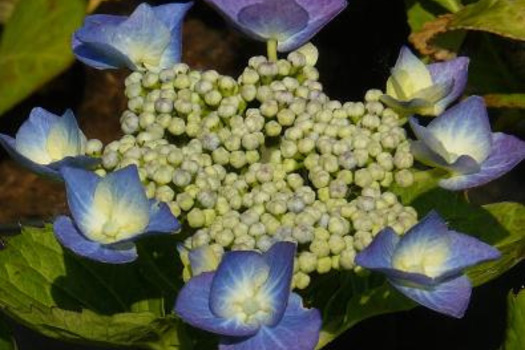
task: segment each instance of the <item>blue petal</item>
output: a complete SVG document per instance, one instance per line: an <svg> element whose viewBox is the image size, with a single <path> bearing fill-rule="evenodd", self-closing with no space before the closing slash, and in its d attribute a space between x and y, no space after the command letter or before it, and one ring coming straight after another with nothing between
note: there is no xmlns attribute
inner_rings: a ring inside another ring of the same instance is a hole
<svg viewBox="0 0 525 350"><path fill-rule="evenodd" d="M119 249L111 248L89 240L85 238L75 226L69 217L61 216L55 220L53 227L55 235L61 244L75 253L83 257L93 260L105 263L119 264L133 262L137 257L136 247L133 245L126 247L128 249Z"/></svg>
<svg viewBox="0 0 525 350"><path fill-rule="evenodd" d="M99 69L127 67L134 70L142 66L153 68L166 68L158 66L163 59L166 64L171 62L177 53L177 47L172 45L168 50L171 39L172 40L170 30L162 20L157 18L151 7L146 4L140 4L129 18L113 16L97 16L86 21L85 25L74 34L73 45L75 53L80 60ZM165 21L166 14L162 17ZM168 56L163 58L164 53ZM173 40L174 45L178 44Z"/></svg>
<svg viewBox="0 0 525 350"><path fill-rule="evenodd" d="M72 43L73 51L77 58L84 63L97 69L115 69L123 67L127 67L133 69L137 68L134 64L128 57L113 46L113 40L117 27L127 18L124 16L102 15L92 15L86 17L83 27L82 27L74 33Z"/></svg>
<svg viewBox="0 0 525 350"><path fill-rule="evenodd" d="M175 216L171 212L168 205L154 200L149 200L150 208L150 220L145 232L161 232L172 233L179 230L181 226L179 222Z"/></svg>
<svg viewBox="0 0 525 350"><path fill-rule="evenodd" d="M19 129L15 137L16 141L15 146L16 150L25 157L38 164L50 164L52 161L47 153L47 140L50 129L55 123L59 121L59 117L41 108L37 107L32 110L27 121L25 121Z"/></svg>
<svg viewBox="0 0 525 350"><path fill-rule="evenodd" d="M432 287L420 288L411 286L395 280L390 280L393 286L406 296L420 304L435 311L457 318L463 317L469 302L472 288L470 282L466 276L461 276L445 281Z"/></svg>
<svg viewBox="0 0 525 350"><path fill-rule="evenodd" d="M314 350L318 342L322 323L319 311L315 309L306 309L303 307L301 297L293 292L289 298L288 304L282 320L278 324L273 327L264 326L258 333L251 337L241 338L223 338L218 349L225 350Z"/></svg>
<svg viewBox="0 0 525 350"><path fill-rule="evenodd" d="M503 175L511 170L525 158L525 142L524 142L513 136L500 133L494 133L492 137L493 141L492 152L486 160L481 165L481 170L477 173L467 175L453 176L447 179L444 179L439 182L440 187L450 190L462 190L483 185Z"/></svg>
<svg viewBox="0 0 525 350"><path fill-rule="evenodd" d="M100 180L99 176L92 172L70 167L64 167L60 169L60 173L64 180L66 187L66 191L69 208L76 224L82 232L86 232L91 228L93 200L96 188Z"/></svg>
<svg viewBox="0 0 525 350"><path fill-rule="evenodd" d="M501 257L501 253L495 248L473 237L449 230L448 235L450 242L450 254L445 264L447 271L446 275L442 277L452 276L459 273L466 268L487 261L498 259Z"/></svg>
<svg viewBox="0 0 525 350"><path fill-rule="evenodd" d="M100 158L95 158L87 156L78 156L74 157L67 157L60 161L52 163L48 165L49 168L59 170L63 167L72 167L86 169L92 169L96 167L96 166L100 164L101 160Z"/></svg>
<svg viewBox="0 0 525 350"><path fill-rule="evenodd" d="M182 26L184 17L193 4L193 2L188 2L184 3L176 3L157 6L152 8L156 17L164 23L171 31L171 39L161 58L159 65L160 68L168 68L174 65L175 63L180 62L182 54Z"/></svg>
<svg viewBox="0 0 525 350"><path fill-rule="evenodd" d="M478 96L472 96L448 110L439 117L434 119L429 125L427 129L431 134L443 144L449 154L455 154L456 156L467 155L473 157L480 165L489 155L492 148L492 134L487 112L483 99Z"/></svg>
<svg viewBox="0 0 525 350"><path fill-rule="evenodd" d="M261 254L253 251L236 251L226 253L223 257L221 263L218 268L216 274L212 287L210 303L210 307L213 313L219 316L227 318L231 317L233 304L237 297L251 291L255 292L255 289L261 287L267 280L271 269ZM252 324L251 329L254 331L260 327Z"/></svg>
<svg viewBox="0 0 525 350"><path fill-rule="evenodd" d="M114 39L113 44L115 48L124 53L138 66L165 68L168 67L158 67L162 56L168 45L171 39L171 34L170 30L161 20L156 17L154 12L149 4L143 3L137 7L128 19L118 26Z"/></svg>
<svg viewBox="0 0 525 350"><path fill-rule="evenodd" d="M266 324L271 327L280 321L285 311L291 289L291 282L293 274L294 257L296 250L296 244L289 242L278 242L273 245L263 256L268 266L270 267L269 276L264 288L271 301L274 312Z"/></svg>
<svg viewBox="0 0 525 350"><path fill-rule="evenodd" d="M470 60L466 57L459 57L449 61L436 63L428 65L427 67L432 77L433 81L437 83L452 80L454 81L453 89L448 95L437 104L437 115L441 114L449 104L456 100L463 92L466 86L468 75L468 66Z"/></svg>
<svg viewBox="0 0 525 350"><path fill-rule="evenodd" d="M39 175L50 179L56 181L60 181L62 180L61 176L57 170L47 165L38 164L32 161L19 153L15 148L15 139L7 135L0 134L0 143L14 160L22 166L34 173Z"/></svg>
<svg viewBox="0 0 525 350"><path fill-rule="evenodd" d="M193 5L192 1L185 2L173 3L152 7L152 9L156 17L164 23L170 30L173 34L180 32L183 19L187 13Z"/></svg>
<svg viewBox="0 0 525 350"><path fill-rule="evenodd" d="M184 286L178 294L174 311L181 318L187 323L193 326L204 330L222 335L235 336L245 336L254 334L257 330L247 327L243 324L235 322L235 320L227 319L216 316L210 309L210 297L215 274L211 272L205 272L191 279Z"/></svg>
<svg viewBox="0 0 525 350"><path fill-rule="evenodd" d="M296 34L283 41L278 43L278 50L281 52L286 52L294 50L302 46L310 40L314 36L328 23L336 17L341 12L347 7L347 0L331 0L327 1L309 0L296 0L298 4L304 8L309 13L309 20L306 27Z"/></svg>
<svg viewBox="0 0 525 350"><path fill-rule="evenodd" d="M400 238L390 227L386 227L375 237L371 244L359 253L357 255L355 259L356 264L368 269L374 270L385 269L391 269L391 260L396 246L399 242Z"/></svg>

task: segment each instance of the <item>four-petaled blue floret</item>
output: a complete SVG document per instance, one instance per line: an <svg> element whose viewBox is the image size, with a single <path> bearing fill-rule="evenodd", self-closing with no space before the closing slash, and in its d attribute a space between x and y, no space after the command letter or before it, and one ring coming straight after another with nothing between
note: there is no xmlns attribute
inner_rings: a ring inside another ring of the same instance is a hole
<svg viewBox="0 0 525 350"><path fill-rule="evenodd" d="M467 268L486 261L497 259L502 255L498 250L470 236L449 230L443 219L435 212L431 212L403 236L399 237L391 228L387 228L380 232L369 246L356 256L356 263L365 268L385 274L390 283L402 293L420 304L438 312L458 318L462 317L468 306L472 287L468 277L462 272Z"/></svg>
<svg viewBox="0 0 525 350"><path fill-rule="evenodd" d="M387 82L386 94L381 97L381 101L398 112L405 115L419 114L429 116L439 116L453 102L461 95L467 83L469 58L465 57L459 57L448 61L426 65L413 54L407 47L403 47L396 63L391 71L391 75Z"/></svg>
<svg viewBox="0 0 525 350"><path fill-rule="evenodd" d="M73 51L77 58L86 64L98 69L113 69L126 67L132 70L141 70L145 68L152 70L159 70L172 67L176 63L180 61L181 55L181 29L183 19L193 2L168 4L154 7L144 3L138 6L134 12L128 17L111 15L93 15L86 17L83 27L76 31L73 36Z"/></svg>
<svg viewBox="0 0 525 350"><path fill-rule="evenodd" d="M68 109L61 118L41 108L34 108L31 112L29 118L22 125L14 138L4 134L0 134L0 143L6 150L19 164L40 175L60 181L61 177L59 169L65 166L71 166L83 168L92 168L100 162L96 159L86 156L86 137L79 128L73 112Z"/></svg>
<svg viewBox="0 0 525 350"><path fill-rule="evenodd" d="M92 172L66 167L60 170L66 185L67 199L73 219L66 216L61 216L56 219L53 226L56 237L64 246L79 255L96 261L119 264L131 262L137 258L137 253L134 241L140 237L153 234L170 234L180 229L180 224L171 212L166 204L147 199L137 171L136 166L129 166L112 173L102 178Z"/></svg>
<svg viewBox="0 0 525 350"><path fill-rule="evenodd" d="M264 255L254 251L234 251L225 254L216 272L204 272L193 278L181 289L176 302L175 312L186 322L196 327L221 335L220 349L225 350L255 349L264 350L300 350L314 349L318 341L321 324L320 313L315 309L304 309L300 296L290 291L296 245L287 241L274 244Z"/></svg>
<svg viewBox="0 0 525 350"><path fill-rule="evenodd" d="M278 51L283 52L291 51L301 46L307 42L329 22L348 6L346 0L217 0L205 0L221 13L236 27L251 38L262 41L276 40L278 44Z"/></svg>
<svg viewBox="0 0 525 350"><path fill-rule="evenodd" d="M461 190L483 185L501 176L509 171L525 158L525 143L513 136L502 133L492 133L487 111L482 98L477 96L472 96L447 111L435 119L426 127L421 126L414 117L410 119L410 124L418 140L411 143L411 151L416 159L428 165L445 169L451 173L451 177L440 180L439 185L447 190Z"/></svg>

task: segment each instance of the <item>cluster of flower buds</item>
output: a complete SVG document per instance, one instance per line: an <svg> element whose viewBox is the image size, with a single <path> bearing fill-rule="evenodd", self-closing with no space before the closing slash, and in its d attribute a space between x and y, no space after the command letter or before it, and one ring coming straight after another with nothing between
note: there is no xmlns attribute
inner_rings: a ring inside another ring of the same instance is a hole
<svg viewBox="0 0 525 350"><path fill-rule="evenodd" d="M417 215L414 209L403 206L389 189L391 185L410 186L413 182L412 167L413 159L402 121L395 112L380 103L381 90L369 90L363 102L341 102L329 99L324 93L315 64L317 60L316 49L310 46L292 52L284 59L273 61L261 56L252 57L237 80L213 71L196 71L181 63L160 71L133 72L127 77L125 93L129 99L128 108L122 115L121 122L124 137L105 146L100 174L131 165L137 166L148 197L167 203L175 216L179 217L192 234L184 243L187 250L210 246L218 259L227 250L256 250L264 252L278 241L292 241L298 244L293 282L294 288L307 288L312 273L326 273L334 269L356 269L355 255L370 244L377 233L389 225L400 235L417 223Z"/></svg>

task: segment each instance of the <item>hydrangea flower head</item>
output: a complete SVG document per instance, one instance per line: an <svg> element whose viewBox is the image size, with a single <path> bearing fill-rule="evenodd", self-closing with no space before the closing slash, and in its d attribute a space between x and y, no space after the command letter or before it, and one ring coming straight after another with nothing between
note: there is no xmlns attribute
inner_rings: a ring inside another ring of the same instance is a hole
<svg viewBox="0 0 525 350"><path fill-rule="evenodd" d="M470 236L449 230L441 217L436 212L431 212L403 236L399 237L391 228L387 228L380 232L369 246L356 256L356 264L371 270L384 273L391 284L403 294L421 304L435 311L455 317L461 318L466 310L470 299L472 286L468 278L463 273L463 269L490 260L498 259L501 255L498 250Z"/></svg>
<svg viewBox="0 0 525 350"><path fill-rule="evenodd" d="M163 233L172 233L180 228L178 221L172 214L166 204L147 199L135 166L129 166L109 174L102 178L92 172L68 167L61 169L61 173L65 181L68 202L73 219L65 216L58 217L54 223L54 231L57 238L63 245L77 254L90 259L108 263L126 263L137 259L136 247L132 242L144 234Z"/></svg>
<svg viewBox="0 0 525 350"><path fill-rule="evenodd" d="M314 349L318 341L321 324L320 314L316 309L304 309L300 296L290 292L295 250L295 244L287 242L275 243L264 255L254 251L234 251L225 254L216 272L204 272L193 278L183 287L176 302L175 311L184 321L194 326L223 336L220 345L221 350L255 349L266 350L283 349Z"/></svg>
<svg viewBox="0 0 525 350"><path fill-rule="evenodd" d="M86 143L86 137L79 128L73 112L68 109L61 118L41 108L34 108L31 112L28 120L23 123L14 138L0 133L0 143L15 160L33 172L57 180L61 179L59 169L64 166L72 166L89 168L98 164L98 160L85 155Z"/></svg>
<svg viewBox="0 0 525 350"><path fill-rule="evenodd" d="M498 133L492 133L486 108L482 98L473 96L450 109L434 120L426 127L420 126L415 118L410 119L411 127L419 140L412 143L411 150L416 159L428 165L443 168L450 172L451 176L440 181L440 187L451 190L462 190L485 184L509 171L525 158L525 143L514 136Z"/></svg>
<svg viewBox="0 0 525 350"><path fill-rule="evenodd" d="M403 47L401 51L395 66L391 69L391 75L387 82L386 94L381 97L381 101L402 114L419 114L427 116L438 116L454 101L460 96L465 88L468 76L468 69L469 59L465 57L459 57L449 61L426 65L413 54L407 47Z"/></svg>
<svg viewBox="0 0 525 350"><path fill-rule="evenodd" d="M285 52L294 50L307 42L330 21L342 11L347 5L346 0L224 0L205 0L220 11L225 17L244 33L257 40L263 41L276 40L278 44L278 51Z"/></svg>
<svg viewBox="0 0 525 350"><path fill-rule="evenodd" d="M111 15L93 15L86 17L83 27L76 31L73 36L73 50L78 59L86 64L98 69L113 69L126 67L132 70L140 70L144 68L159 70L170 67L181 60L181 29L183 18L191 6L192 2L185 2L162 5L154 7L144 3L138 6L134 12L128 17Z"/></svg>

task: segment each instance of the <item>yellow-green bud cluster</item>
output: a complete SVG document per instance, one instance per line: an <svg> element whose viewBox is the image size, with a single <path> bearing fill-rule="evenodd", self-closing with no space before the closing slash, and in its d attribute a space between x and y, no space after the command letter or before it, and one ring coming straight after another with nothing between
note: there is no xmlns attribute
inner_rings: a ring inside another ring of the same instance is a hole
<svg viewBox="0 0 525 350"><path fill-rule="evenodd" d="M354 259L357 253L369 245L375 235L388 225L401 235L417 222L417 214L413 208L403 206L389 189L393 185L410 186L414 180L411 170L413 160L403 123L397 114L379 103L380 90L369 90L363 102L341 102L329 99L318 80L319 73L298 50L289 54L287 58L272 62L261 56L253 57L237 79L222 75L213 70L203 71L192 70L184 63L159 72L133 72L126 80L125 93L129 99L128 108L120 118L124 137L105 146L102 155L101 174L132 164L137 165L148 196L167 203L173 212L183 223L189 236L184 243L187 250L209 245L219 257L226 250L268 250L275 241L295 241L298 245L293 284L295 288L306 288L314 274L323 274L335 270L355 270ZM88 148L94 153L101 153L101 146L93 140Z"/></svg>

